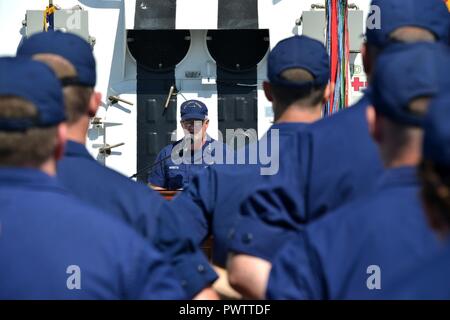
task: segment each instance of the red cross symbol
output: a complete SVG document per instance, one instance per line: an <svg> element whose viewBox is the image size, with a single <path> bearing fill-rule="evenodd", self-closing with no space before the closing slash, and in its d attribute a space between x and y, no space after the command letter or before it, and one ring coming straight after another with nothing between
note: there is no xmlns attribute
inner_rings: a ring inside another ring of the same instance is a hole
<svg viewBox="0 0 450 320"><path fill-rule="evenodd" d="M362 88L367 87L367 82L361 82L359 77L355 77L354 80L353 82L352 80L352 86L354 89L354 91L359 92L361 87Z"/></svg>

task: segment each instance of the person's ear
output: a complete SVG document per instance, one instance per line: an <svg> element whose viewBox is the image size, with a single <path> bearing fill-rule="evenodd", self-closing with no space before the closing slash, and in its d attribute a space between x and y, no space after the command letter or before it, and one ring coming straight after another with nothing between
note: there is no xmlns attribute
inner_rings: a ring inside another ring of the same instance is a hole
<svg viewBox="0 0 450 320"><path fill-rule="evenodd" d="M377 116L375 109L372 105L371 105L367 107L366 112L366 117L368 125L369 133L373 139L377 142L381 142L382 141L381 126L381 118Z"/></svg>
<svg viewBox="0 0 450 320"><path fill-rule="evenodd" d="M268 101L273 102L273 100L272 87L270 83L266 81L264 81L263 84L263 89L266 97Z"/></svg>
<svg viewBox="0 0 450 320"><path fill-rule="evenodd" d="M361 48L361 52L364 70L367 75L369 76L372 72L373 67L372 62L372 58L369 51L368 45L366 42L362 44Z"/></svg>
<svg viewBox="0 0 450 320"><path fill-rule="evenodd" d="M64 121L64 123L62 123L57 126L56 145L54 156L56 161L60 160L64 155L65 146L67 141L67 125Z"/></svg>
<svg viewBox="0 0 450 320"><path fill-rule="evenodd" d="M334 84L330 83L328 83L326 87L324 92L322 104L326 104L329 100L331 96L331 95L334 91Z"/></svg>
<svg viewBox="0 0 450 320"><path fill-rule="evenodd" d="M96 92L94 91L91 95L89 103L88 115L92 118L95 117L96 114L101 104L102 95L100 92Z"/></svg>

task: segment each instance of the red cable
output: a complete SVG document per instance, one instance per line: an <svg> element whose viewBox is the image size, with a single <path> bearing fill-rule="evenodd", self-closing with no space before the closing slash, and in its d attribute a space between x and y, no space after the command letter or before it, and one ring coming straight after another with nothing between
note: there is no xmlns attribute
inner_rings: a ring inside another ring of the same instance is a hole
<svg viewBox="0 0 450 320"><path fill-rule="evenodd" d="M331 0L331 14L330 12L331 20L330 44L331 70L331 83L335 86L336 82L338 63L338 33L337 2L338 0ZM334 89L333 93L330 98L330 105L331 107L330 114L334 114Z"/></svg>

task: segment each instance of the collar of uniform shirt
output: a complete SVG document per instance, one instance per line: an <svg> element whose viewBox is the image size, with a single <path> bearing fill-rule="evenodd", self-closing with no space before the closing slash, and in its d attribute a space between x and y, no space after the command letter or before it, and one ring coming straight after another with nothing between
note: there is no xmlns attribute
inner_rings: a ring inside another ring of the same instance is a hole
<svg viewBox="0 0 450 320"><path fill-rule="evenodd" d="M417 168L413 166L402 166L404 167L390 168L386 169L378 181L377 186L378 189L381 189L392 186L407 185L419 185L419 180L417 174Z"/></svg>
<svg viewBox="0 0 450 320"><path fill-rule="evenodd" d="M27 168L20 168L7 167L3 168L0 168L0 185L5 185L10 186L14 185L35 187L40 186L38 187L46 186L61 189L63 189L55 178L48 175L41 171L37 169Z"/></svg>
<svg viewBox="0 0 450 320"><path fill-rule="evenodd" d="M94 159L93 158L88 151L84 145L74 141L68 140L65 147L65 155L68 156L77 156L86 158L90 159Z"/></svg>

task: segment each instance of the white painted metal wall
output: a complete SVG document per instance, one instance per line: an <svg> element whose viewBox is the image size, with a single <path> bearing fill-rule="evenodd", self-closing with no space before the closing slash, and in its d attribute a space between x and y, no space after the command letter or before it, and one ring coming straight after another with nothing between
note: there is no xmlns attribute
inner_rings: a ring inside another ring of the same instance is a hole
<svg viewBox="0 0 450 320"><path fill-rule="evenodd" d="M136 170L137 109L136 100L136 62L128 51L126 44L126 28L133 28L136 0L57 0L53 2L66 10L80 4L89 14L89 34L97 39L94 51L97 62L98 81L96 89L103 94L103 104L97 115L106 123L104 128L93 127L89 130L87 145L90 152L101 162L127 175L133 174ZM202 76L207 74L205 61L211 61L210 76L215 77L216 65L206 49L206 28L216 29L217 1L211 0L177 0L176 29L191 28L191 46L186 57L177 67L176 72L177 86L187 99L193 98L202 100L207 103L211 119L209 133L212 137L217 137L217 90L215 84L202 84L197 80L183 79L186 70L202 70ZM324 3L324 0L259 0L259 27L270 29L270 45L271 49L280 40L294 34L301 34L301 26L297 27L295 23L304 10L309 10L313 3ZM22 24L26 10L44 10L48 0L31 1L27 0L0 0L0 55L14 55L23 35ZM267 101L260 86L258 93L258 130L260 135L264 134L272 122L271 104ZM113 150L113 154L106 159L98 154L98 148L106 143L112 145L123 141L125 145ZM132 102L133 106L121 103L111 106L106 98L112 94ZM354 68L362 73L353 75L365 83L366 79L362 69L361 56L357 54ZM266 77L266 56L258 66L258 83L262 83ZM357 4L367 16L370 0L355 0L350 2ZM360 92L354 92L350 87L351 101L357 100L360 96ZM179 125L176 133L179 138L183 134ZM185 99L178 97L178 107Z"/></svg>

